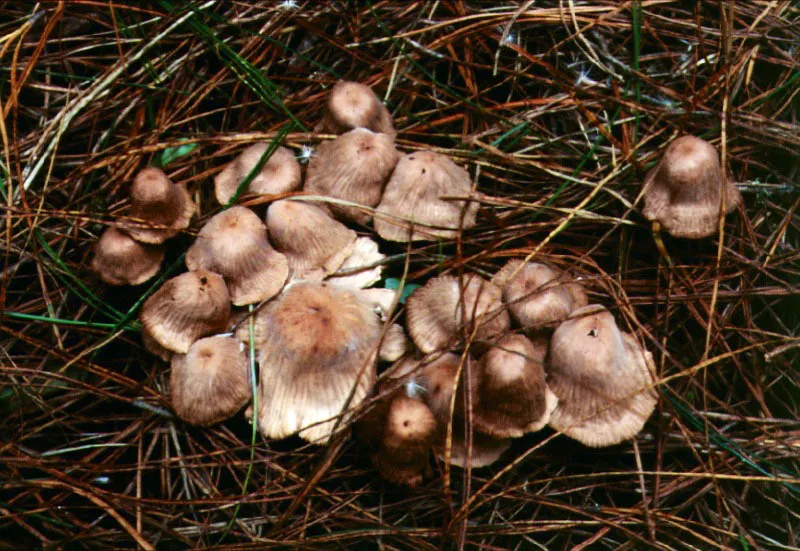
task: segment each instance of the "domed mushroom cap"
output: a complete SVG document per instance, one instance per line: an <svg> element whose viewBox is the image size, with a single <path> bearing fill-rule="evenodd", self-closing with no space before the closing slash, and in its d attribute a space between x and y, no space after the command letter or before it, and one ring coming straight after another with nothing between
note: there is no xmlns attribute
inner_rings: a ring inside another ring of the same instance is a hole
<svg viewBox="0 0 800 551"><path fill-rule="evenodd" d="M186 353L193 342L201 337L225 330L230 316L230 300L223 278L218 274L205 270L197 270L180 275L165 282L163 286L146 300L143 306L140 318L146 332L161 346L174 352Z"/></svg>
<svg viewBox="0 0 800 551"><path fill-rule="evenodd" d="M91 266L103 281L111 285L139 285L155 276L158 272L164 257L165 250L163 246L141 244L117 229L110 227L105 230L96 244Z"/></svg>
<svg viewBox="0 0 800 551"><path fill-rule="evenodd" d="M368 237L358 237L351 252L338 269L336 273L348 274L337 276L331 276L328 281L339 286L354 289L364 289L372 285L381 279L384 265L378 264L387 257L379 251L377 243Z"/></svg>
<svg viewBox="0 0 800 551"><path fill-rule="evenodd" d="M190 195L183 184L174 184L163 171L155 167L147 167L136 175L130 191L131 204L130 220L120 224L121 228L136 240L144 243L159 244L176 235L180 231L187 228L197 208Z"/></svg>
<svg viewBox="0 0 800 551"><path fill-rule="evenodd" d="M398 161L399 154L390 135L373 132L364 128L356 128L328 142L320 144L315 154L309 162L304 190L313 193L327 196L371 207L377 206L380 201L384 185ZM327 204L326 206L337 216L363 224L367 223L373 216L370 212L355 207Z"/></svg>
<svg viewBox="0 0 800 551"><path fill-rule="evenodd" d="M320 280L337 270L354 249L357 234L332 218L320 208L314 205L297 201L282 200L274 202L269 206L266 219L270 237L276 248L286 255L290 270L295 278Z"/></svg>
<svg viewBox="0 0 800 551"><path fill-rule="evenodd" d="M463 337L462 328L466 324L467 335L472 335L475 320L479 323L474 340L481 341L488 340L508 330L510 326L510 318L502 302L500 289L491 283L474 274L464 275L464 310L462 310L461 285L459 278L451 276L441 276L431 279L423 286L415 290L408 298L406 306L407 328L412 339L419 349L426 353L453 347Z"/></svg>
<svg viewBox="0 0 800 551"><path fill-rule="evenodd" d="M287 148L281 146L275 150L250 183L245 191L260 195L272 195L284 193L299 189L301 185L301 167L293 152ZM244 179L258 164L269 148L271 144L263 143L256 143L247 148L224 168L214 179L215 185L215 195L218 202L223 205L228 203Z"/></svg>
<svg viewBox="0 0 800 551"><path fill-rule="evenodd" d="M469 202L464 213L464 202L441 198L468 195L472 189L468 172L444 156L430 151L419 151L404 156L399 160L383 194L375 216L375 229L382 238L392 241L436 240L440 238L455 238L459 227L467 229L476 225L477 203ZM409 223L404 220L409 219L416 223L411 233Z"/></svg>
<svg viewBox="0 0 800 551"><path fill-rule="evenodd" d="M302 282L291 286L274 302L267 304L263 318L263 340L260 344L259 428L265 437L283 438L297 432L302 438L315 443L325 443L332 433L337 417L343 413L349 396L353 393L348 410L358 405L370 392L376 376L376 355L380 333L380 322L370 307L353 292L323 283Z"/></svg>
<svg viewBox="0 0 800 551"><path fill-rule="evenodd" d="M672 236L687 238L701 238L717 233L723 190L726 195L726 214L734 210L741 201L741 195L733 182L723 180L723 173L717 151L710 143L693 136L684 136L673 141L667 148L660 162L648 175L645 182L644 205L643 213L648 220L658 220Z"/></svg>
<svg viewBox="0 0 800 551"><path fill-rule="evenodd" d="M372 131L394 136L395 131L390 113L370 87L359 83L346 81L339 81L330 92L326 105L326 110L322 123L322 130L328 132L339 134L358 127L366 128Z"/></svg>
<svg viewBox="0 0 800 551"><path fill-rule="evenodd" d="M588 298L582 286L558 270L545 264L534 262L525 262L512 258L491 280L503 290L503 299L515 320L526 329L541 329L566 320L572 311L588 304Z"/></svg>
<svg viewBox="0 0 800 551"><path fill-rule="evenodd" d="M188 353L175 355L171 364L170 385L171 401L173 408L180 418L189 423L203 426L217 423L228 419L248 403L253 395L249 379L249 369L247 357L238 341L230 337L215 336L198 340L189 349Z"/></svg>
<svg viewBox="0 0 800 551"><path fill-rule="evenodd" d="M554 428L590 447L609 446L631 438L640 431L656 405L657 396L653 388L655 374L652 353L642 349L632 336L619 330L612 315L600 305L590 305L574 311L570 318L558 327L552 337L549 359L548 384L559 400L548 424Z"/></svg>
<svg viewBox="0 0 800 551"><path fill-rule="evenodd" d="M379 355L380 360L390 362L396 361L406 353L409 347L409 343L402 326L395 324L390 324L380 344Z"/></svg>
<svg viewBox="0 0 800 551"><path fill-rule="evenodd" d="M267 238L266 226L255 213L244 207L234 206L213 216L200 231L196 240L187 252L185 260L187 266L190 270L203 269L211 270L222 275L227 283L233 305L244 305L270 299L281 291L288 277L289 269L286 257L273 249Z"/></svg>

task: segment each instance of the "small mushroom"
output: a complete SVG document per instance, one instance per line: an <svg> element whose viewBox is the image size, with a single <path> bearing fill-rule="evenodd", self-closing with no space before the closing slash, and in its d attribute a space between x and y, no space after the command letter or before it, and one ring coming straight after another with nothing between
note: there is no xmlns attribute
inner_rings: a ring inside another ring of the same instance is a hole
<svg viewBox="0 0 800 551"><path fill-rule="evenodd" d="M211 425L228 419L247 404L252 396L252 388L249 379L249 368L247 356L243 351L238 341L230 337L222 336L215 336L197 340L189 349L187 354L177 354L172 358L170 380L171 401L173 408L180 418L189 423L204 426Z"/></svg>
<svg viewBox="0 0 800 551"><path fill-rule="evenodd" d="M245 191L260 195L276 195L296 190L301 187L301 166L292 151L285 147L278 147L272 154L252 180ZM218 202L223 205L228 203L244 179L258 164L269 148L271 144L263 143L256 143L247 148L224 168L214 179L215 185L215 195Z"/></svg>
<svg viewBox="0 0 800 551"><path fill-rule="evenodd" d="M144 329L155 342L162 347L173 352L186 353L194 342L201 337L225 330L230 316L230 299L223 278L218 274L205 270L198 270L185 273L166 281L162 287L147 299L143 305L140 318Z"/></svg>
<svg viewBox="0 0 800 551"><path fill-rule="evenodd" d="M311 193L323 195L374 208L380 201L384 185L398 161L399 154L390 135L373 132L364 128L357 128L318 146L315 156L309 162L304 190ZM329 203L325 205L336 215L358 223L365 224L372 218L371 212L355 207Z"/></svg>
<svg viewBox="0 0 800 551"><path fill-rule="evenodd" d="M724 177L717 151L710 143L693 136L683 136L673 141L667 148L660 162L647 176L645 184L643 213L648 220L657 221L674 237L697 239L717 234L723 195L725 195L725 214L734 210L741 201L741 196L734 183Z"/></svg>
<svg viewBox="0 0 800 551"><path fill-rule="evenodd" d="M340 134L352 129L360 127L366 128L374 132L384 133L393 137L396 133L393 125L392 118L389 112L369 86L354 82L344 81L339 81L330 92L326 105L326 111L321 124L321 131Z"/></svg>
<svg viewBox="0 0 800 551"><path fill-rule="evenodd" d="M182 230L187 228L197 208L184 184L173 183L163 171L155 167L147 167L136 175L130 191L131 203L130 221L120 222L120 227L133 238L141 243L159 244L176 235Z"/></svg>
<svg viewBox="0 0 800 551"><path fill-rule="evenodd" d="M267 238L266 226L254 212L242 206L234 206L213 216L200 231L196 240L186 253L185 263L190 270L203 269L211 270L224 276L233 304L239 306L270 299L281 291L288 277L289 269L286 257L273 249Z"/></svg>
<svg viewBox="0 0 800 551"><path fill-rule="evenodd" d="M407 352L409 343L402 326L395 324L389 325L380 345L379 354L380 360L390 362L396 361L400 358Z"/></svg>
<svg viewBox="0 0 800 551"><path fill-rule="evenodd" d="M354 289L363 289L372 285L381 279L384 266L380 262L384 260L387 256L379 252L378 244L368 237L358 237L351 252L338 269L336 273L340 273L344 275L334 275L328 278L329 282L339 286Z"/></svg>
<svg viewBox="0 0 800 551"><path fill-rule="evenodd" d="M379 235L386 240L404 242L420 240L436 240L440 238L455 238L459 228L468 229L475 226L478 203L470 202L465 205L463 201L443 199L447 197L470 195L471 185L469 174L445 156L429 151L419 151L404 156L399 160L382 196L375 217L374 226ZM412 231L410 223L405 220L410 219L415 223Z"/></svg>
<svg viewBox="0 0 800 551"><path fill-rule="evenodd" d="M591 447L609 446L634 437L640 431L656 405L657 396L653 388L655 374L652 354L640 346L632 335L620 331L609 311L598 305L589 305L573 312L569 319L560 325L553 334L549 353L548 384L560 401L548 422L553 428Z"/></svg>
<svg viewBox="0 0 800 551"><path fill-rule="evenodd" d="M96 244L91 266L103 281L111 285L139 285L154 277L158 272L164 257L165 251L164 247L159 245L150 245L139 243L126 234L110 226L105 230Z"/></svg>

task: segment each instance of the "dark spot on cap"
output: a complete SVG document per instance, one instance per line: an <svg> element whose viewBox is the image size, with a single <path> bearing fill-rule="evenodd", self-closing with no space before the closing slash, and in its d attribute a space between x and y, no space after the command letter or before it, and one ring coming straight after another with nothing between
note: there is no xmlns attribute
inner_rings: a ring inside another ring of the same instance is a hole
<svg viewBox="0 0 800 551"><path fill-rule="evenodd" d="M206 285L208 281L207 279L208 278L204 276L200 278L200 282L202 285Z"/></svg>

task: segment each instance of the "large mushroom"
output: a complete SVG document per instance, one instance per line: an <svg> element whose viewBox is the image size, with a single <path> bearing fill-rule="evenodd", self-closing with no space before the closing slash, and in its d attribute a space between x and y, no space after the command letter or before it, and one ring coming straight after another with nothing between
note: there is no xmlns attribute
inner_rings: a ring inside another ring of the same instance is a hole
<svg viewBox="0 0 800 551"><path fill-rule="evenodd" d="M321 125L321 131L340 134L359 127L367 128L372 131L394 136L395 131L390 113L370 87L359 83L347 81L339 81L333 88L328 96L325 113Z"/></svg>
<svg viewBox="0 0 800 551"><path fill-rule="evenodd" d="M159 244L174 236L182 230L187 228L197 208L184 184L173 183L161 169L154 167L147 167L137 174L130 190L131 206L130 216L131 220L120 223L120 228L141 243Z"/></svg>
<svg viewBox="0 0 800 551"><path fill-rule="evenodd" d="M158 273L166 251L162 245L149 245L137 242L131 237L115 228L109 227L104 232L96 244L91 266L103 281L111 285L140 285L153 277Z"/></svg>
<svg viewBox="0 0 800 551"><path fill-rule="evenodd" d="M285 147L278 147L271 155L251 181L245 191L260 195L272 195L284 193L299 189L301 185L301 167L292 151ZM271 145L262 142L251 145L232 161L214 178L215 186L215 195L218 202L223 205L227 204L233 196L241 183L249 173L255 169Z"/></svg>

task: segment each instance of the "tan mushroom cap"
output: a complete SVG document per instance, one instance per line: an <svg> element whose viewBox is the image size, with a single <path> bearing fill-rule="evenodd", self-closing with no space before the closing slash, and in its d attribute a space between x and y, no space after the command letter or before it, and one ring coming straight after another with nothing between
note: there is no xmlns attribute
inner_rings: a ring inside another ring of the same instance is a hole
<svg viewBox="0 0 800 551"><path fill-rule="evenodd" d="M402 326L398 324L392 324L388 326L380 345L379 354L380 360L390 362L396 361L404 355L408 350L409 346L409 342L404 331Z"/></svg>
<svg viewBox="0 0 800 551"><path fill-rule="evenodd" d="M161 346L174 352L186 353L194 342L201 337L225 330L230 316L230 300L223 278L218 274L205 270L197 270L188 272L166 281L161 288L148 298L143 306L140 318L146 332Z"/></svg>
<svg viewBox="0 0 800 551"><path fill-rule="evenodd" d="M377 243L368 237L358 237L350 254L343 262L336 272L344 275L332 275L328 281L339 286L355 289L363 289L372 285L381 279L384 265L379 263L387 257L380 252Z"/></svg>
<svg viewBox="0 0 800 551"><path fill-rule="evenodd" d="M557 269L542 263L511 259L491 280L503 290L503 298L515 320L524 328L536 330L550 327L567 319L572 311L588 304L588 298L583 287Z"/></svg>
<svg viewBox="0 0 800 551"><path fill-rule="evenodd" d="M353 394L347 410L356 407L371 391L376 375L376 356L380 334L380 322L370 307L353 292L323 283L302 282L291 286L275 301L265 306L263 340L260 344L259 428L265 437L282 438L298 432L301 437L313 443L325 443L331 435L338 416L343 414L349 395ZM343 421L339 426L343 428L348 424Z"/></svg>
<svg viewBox="0 0 800 551"><path fill-rule="evenodd" d="M251 181L245 191L251 193L261 195L276 195L296 190L301 187L302 180L301 167L293 152L289 149L281 146L276 149ZM263 143L256 143L247 148L224 168L214 179L215 185L215 195L218 202L223 205L227 204L233 196L241 183L257 165L269 148L271 144Z"/></svg>
<svg viewBox="0 0 800 551"><path fill-rule="evenodd" d="M383 133L392 136L396 134L390 113L370 87L360 83L345 81L339 81L332 89L328 97L325 114L321 126L321 131L340 134L354 128L363 127L375 132Z"/></svg>
<svg viewBox="0 0 800 551"><path fill-rule="evenodd" d="M741 201L741 195L733 182L724 178L717 151L710 143L693 136L683 136L673 141L667 148L660 162L646 177L643 213L648 220L658 220L672 236L687 238L703 238L717 233L723 190L725 194L726 214L735 209Z"/></svg>
<svg viewBox="0 0 800 551"><path fill-rule="evenodd" d="M188 353L175 355L171 364L170 385L171 401L173 408L180 418L189 423L204 426L214 424L228 419L247 404L252 396L252 388L249 379L249 368L247 356L238 341L230 337L216 336L198 340L190 347Z"/></svg>
<svg viewBox="0 0 800 551"><path fill-rule="evenodd" d="M234 206L213 216L200 231L196 240L187 252L185 260L187 267L191 270L202 268L215 271L224 277L234 305L244 305L270 299L281 291L288 277L289 269L286 257L273 249L267 238L266 226L255 213L244 207Z"/></svg>
<svg viewBox="0 0 800 551"><path fill-rule="evenodd" d="M320 280L336 271L353 251L357 236L355 232L332 218L322 209L312 204L288 200L280 200L272 203L268 208L266 220L270 238L275 247L285 255L293 277L312 280Z"/></svg>
<svg viewBox="0 0 800 551"><path fill-rule="evenodd" d="M464 213L464 202L441 198L468 195L471 191L471 181L468 173L445 156L429 151L419 151L404 156L399 160L383 194L375 216L374 226L379 235L386 240L403 242L457 237L458 228L469 229L475 225L478 203L469 202ZM403 219L410 219L417 224L411 233L410 224Z"/></svg>
<svg viewBox="0 0 800 551"><path fill-rule="evenodd" d="M570 318L558 327L552 337L549 358L548 385L560 400L548 423L554 428L590 447L609 446L634 437L642 428L656 405L657 395L653 388L655 373L652 354L642 348L630 334L620 332L611 314L600 305L590 305L574 311Z"/></svg>
<svg viewBox="0 0 800 551"><path fill-rule="evenodd" d="M158 272L164 257L165 250L163 246L141 244L122 232L110 226L103 233L96 244L91 266L103 281L111 285L139 285L154 277Z"/></svg>
<svg viewBox="0 0 800 551"><path fill-rule="evenodd" d="M396 150L392 137L386 134L372 132L364 128L356 128L328 142L320 144L309 163L304 190L309 192L347 201L374 208L379 204L385 183L398 161L400 153ZM367 223L372 217L371 212L354 207L326 203L326 206L337 216L363 224Z"/></svg>
<svg viewBox="0 0 800 551"><path fill-rule="evenodd" d="M173 183L163 171L155 167L147 167L137 174L130 190L131 204L130 216L133 220L121 223L120 227L134 239L144 243L159 244L176 235L182 230L187 228L197 208L184 184Z"/></svg>
<svg viewBox="0 0 800 551"><path fill-rule="evenodd" d="M510 326L510 318L502 302L500 289L491 283L474 274L464 275L464 309L462 312L461 285L459 278L446 275L431 279L423 286L417 289L408 297L406 307L407 328L413 341L422 352L428 353L453 347L462 339L462 327L466 324L467 336L472 334L475 319L479 323L475 336L476 342L489 340L507 331Z"/></svg>
<svg viewBox="0 0 800 551"><path fill-rule="evenodd" d="M147 330L143 330L141 334L143 347L149 352L164 361L169 362L175 354L174 352L162 346L149 334Z"/></svg>

